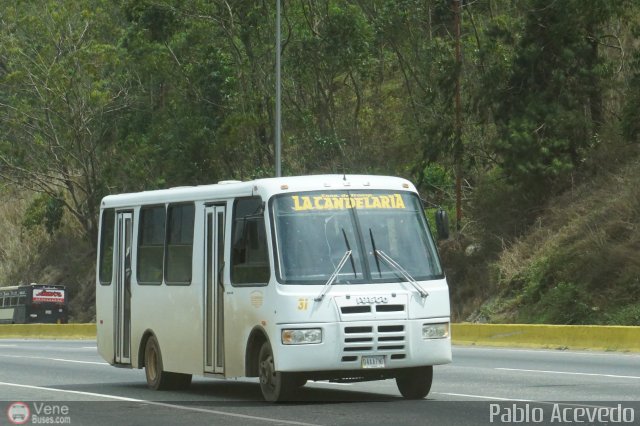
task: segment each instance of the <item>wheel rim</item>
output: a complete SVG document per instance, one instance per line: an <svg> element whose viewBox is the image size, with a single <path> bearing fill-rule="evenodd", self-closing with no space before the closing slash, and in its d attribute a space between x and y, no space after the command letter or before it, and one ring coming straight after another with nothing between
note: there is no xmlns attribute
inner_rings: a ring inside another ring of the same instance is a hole
<svg viewBox="0 0 640 426"><path fill-rule="evenodd" d="M276 376L274 362L272 354L268 353L267 355L263 357L260 361L259 369L260 381L261 385L266 388L270 391L274 390L276 386Z"/></svg>
<svg viewBox="0 0 640 426"><path fill-rule="evenodd" d="M151 346L147 352L146 369L148 377L152 382L156 380L157 374L157 355L155 347Z"/></svg>

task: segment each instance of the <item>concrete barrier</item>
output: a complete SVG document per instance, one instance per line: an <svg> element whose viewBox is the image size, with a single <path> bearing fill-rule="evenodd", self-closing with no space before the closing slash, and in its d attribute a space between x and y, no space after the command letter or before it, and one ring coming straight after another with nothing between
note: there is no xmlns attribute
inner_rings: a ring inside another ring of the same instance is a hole
<svg viewBox="0 0 640 426"><path fill-rule="evenodd" d="M91 324L4 324L0 325L0 338L20 338L43 339L96 339L96 323Z"/></svg>
<svg viewBox="0 0 640 426"><path fill-rule="evenodd" d="M640 327L624 326L583 326L561 325L505 324L486 324L456 323L451 326L452 343L462 345L499 346L562 349L584 349L640 352ZM82 339L96 339L96 324L30 324L0 325L0 338Z"/></svg>
<svg viewBox="0 0 640 426"><path fill-rule="evenodd" d="M640 352L640 327L630 326L598 326L564 325L512 324L483 324L457 323L452 325L452 339L455 344L470 345L501 346L527 347L532 348L574 349L584 349Z"/></svg>

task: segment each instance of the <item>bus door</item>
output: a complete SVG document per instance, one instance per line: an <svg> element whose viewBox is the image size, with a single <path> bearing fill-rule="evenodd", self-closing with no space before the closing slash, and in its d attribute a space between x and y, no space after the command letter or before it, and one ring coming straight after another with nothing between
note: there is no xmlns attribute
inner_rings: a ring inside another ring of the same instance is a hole
<svg viewBox="0 0 640 426"><path fill-rule="evenodd" d="M130 364L131 318L131 274L132 270L131 259L133 216L131 212L118 212L116 218L116 248L117 264L115 294L115 327L114 334L115 362L122 364Z"/></svg>
<svg viewBox="0 0 640 426"><path fill-rule="evenodd" d="M204 316L204 371L211 373L224 373L224 307L223 303L224 289L223 279L224 261L225 217L225 206L208 206L205 210L205 240L206 244L205 253Z"/></svg>

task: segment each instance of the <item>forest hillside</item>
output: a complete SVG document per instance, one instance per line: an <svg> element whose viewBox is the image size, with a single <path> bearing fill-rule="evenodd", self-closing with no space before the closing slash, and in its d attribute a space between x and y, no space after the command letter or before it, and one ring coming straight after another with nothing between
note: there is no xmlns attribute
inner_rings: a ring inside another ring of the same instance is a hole
<svg viewBox="0 0 640 426"><path fill-rule="evenodd" d="M453 234L439 246L451 288L453 314L458 321L640 324L639 206L640 152L640 3L635 0L290 0L282 2L282 174L361 173L403 176L416 183L430 215L439 206L450 212ZM71 288L73 320L92 321L99 200L107 194L275 175L275 1L244 0L45 0L38 2L3 2L0 6L0 201L0 285L34 282L64 284Z"/></svg>

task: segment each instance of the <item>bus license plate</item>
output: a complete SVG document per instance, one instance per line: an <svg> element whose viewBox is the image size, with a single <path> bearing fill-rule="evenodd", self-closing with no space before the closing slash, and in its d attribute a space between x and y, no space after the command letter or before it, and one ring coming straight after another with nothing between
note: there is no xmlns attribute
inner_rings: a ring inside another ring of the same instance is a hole
<svg viewBox="0 0 640 426"><path fill-rule="evenodd" d="M376 355L372 356L361 356L361 368L365 369L385 368L385 355Z"/></svg>

